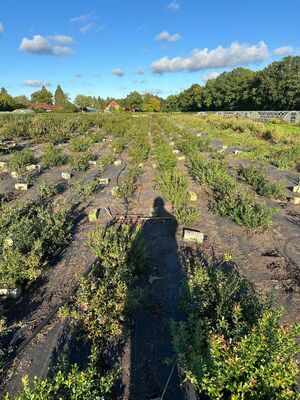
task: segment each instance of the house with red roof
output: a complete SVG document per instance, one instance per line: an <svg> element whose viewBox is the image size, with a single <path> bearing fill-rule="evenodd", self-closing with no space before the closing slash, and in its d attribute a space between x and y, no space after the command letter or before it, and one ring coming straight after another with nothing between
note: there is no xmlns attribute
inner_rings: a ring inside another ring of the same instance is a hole
<svg viewBox="0 0 300 400"><path fill-rule="evenodd" d="M122 108L115 100L112 100L104 110L104 112L108 112L117 111Z"/></svg>

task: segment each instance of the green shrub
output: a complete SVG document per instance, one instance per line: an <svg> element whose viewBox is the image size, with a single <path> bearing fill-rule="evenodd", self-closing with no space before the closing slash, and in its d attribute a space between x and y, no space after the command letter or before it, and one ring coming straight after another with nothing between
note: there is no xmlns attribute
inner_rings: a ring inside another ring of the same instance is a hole
<svg viewBox="0 0 300 400"><path fill-rule="evenodd" d="M76 364L66 369L60 369L54 373L51 377L41 381L36 377L31 385L27 376L22 379L22 393L13 398L9 394L4 395L4 400L39 400L43 399L52 400L62 399L75 400L105 399L112 400L111 394L113 386L119 378L120 372L117 368L107 372L101 367L94 352L90 357L88 364L82 369Z"/></svg>
<svg viewBox="0 0 300 400"><path fill-rule="evenodd" d="M88 150L89 146L90 148L91 141L89 137L82 137L80 138L76 138L72 139L69 143L69 147L71 151L78 152L82 152Z"/></svg>
<svg viewBox="0 0 300 400"><path fill-rule="evenodd" d="M300 146L294 145L295 146L283 148L275 151L271 156L271 163L281 169L285 170L294 169L300 172Z"/></svg>
<svg viewBox="0 0 300 400"><path fill-rule="evenodd" d="M132 291L132 286L135 276L145 271L148 261L148 257L143 243L140 238L140 228L124 223L121 225L112 225L105 231L103 227L99 227L90 235L89 242L91 249L97 258L97 262L90 277L86 277L81 280L79 289L74 300L74 304L70 309L65 311L65 315L70 315L73 322L82 328L87 338L98 343L102 341L114 341L122 336L123 330L123 322L133 303L135 295Z"/></svg>
<svg viewBox="0 0 300 400"><path fill-rule="evenodd" d="M86 152L82 152L84 153L79 153L75 155L72 156L70 160L70 165L72 169L82 171L86 171L89 167L89 161L93 160L94 157L92 153Z"/></svg>
<svg viewBox="0 0 300 400"><path fill-rule="evenodd" d="M57 193L59 184L58 182L45 180L41 180L37 186L37 190L39 194L42 198L48 198L53 196Z"/></svg>
<svg viewBox="0 0 300 400"><path fill-rule="evenodd" d="M57 166L62 165L66 163L67 159L66 155L63 154L62 149L56 147L52 144L49 144L45 146L44 151L43 158L42 156L41 162L44 167L49 168Z"/></svg>
<svg viewBox="0 0 300 400"><path fill-rule="evenodd" d="M240 177L246 182L252 186L253 186L257 193L262 196L270 198L272 197L277 199L283 196L285 191L285 187L282 182L273 182L275 183L270 182L266 175L265 171L263 166L250 166L242 168L239 172Z"/></svg>
<svg viewBox="0 0 300 400"><path fill-rule="evenodd" d="M178 224L191 224L196 222L199 220L200 216L199 210L195 207L189 206L190 201L189 197L190 197L188 190L188 180L184 173L178 169L165 170L161 175L157 177L154 186L154 188L160 192L166 201L170 201L172 205L172 209L177 220Z"/></svg>
<svg viewBox="0 0 300 400"><path fill-rule="evenodd" d="M128 170L124 179L120 187L119 186L118 196L127 198L127 199L131 198L134 194L137 188L137 179L141 172L141 168L137 166L131 166Z"/></svg>
<svg viewBox="0 0 300 400"><path fill-rule="evenodd" d="M157 168L159 171L163 171L174 168L176 166L177 160L172 150L169 145L164 141L159 133L156 133L153 138L154 144L154 153L157 163Z"/></svg>
<svg viewBox="0 0 300 400"><path fill-rule="evenodd" d="M24 171L26 166L32 164L36 164L37 160L33 153L30 149L25 149L12 154L9 162L9 166L11 171L15 171L19 173L25 172Z"/></svg>
<svg viewBox="0 0 300 400"><path fill-rule="evenodd" d="M219 215L228 217L240 225L248 227L259 228L267 228L271 223L273 217L276 212L275 209L266 207L264 204L257 201L244 194L232 192L233 193L215 197L215 200L211 206L211 210Z"/></svg>
<svg viewBox="0 0 300 400"><path fill-rule="evenodd" d="M104 166L108 166L112 165L115 159L116 158L114 153L112 152L109 153L105 156L101 157L100 162L101 165Z"/></svg>
<svg viewBox="0 0 300 400"><path fill-rule="evenodd" d="M63 208L55 212L51 206L32 204L19 205L1 204L0 210L0 285L9 287L13 287L18 283L25 281L33 281L40 275L47 261L61 250L70 239L72 223L70 208Z"/></svg>
<svg viewBox="0 0 300 400"><path fill-rule="evenodd" d="M178 169L170 169L172 170L167 170L160 174L156 179L154 184L154 188L160 192L165 200L172 202L173 207L178 207L188 203L189 199L188 188L188 179L182 171Z"/></svg>
<svg viewBox="0 0 300 400"><path fill-rule="evenodd" d="M220 195L228 194L235 190L236 186L234 178L230 176L224 163L213 161L215 162L210 162L206 160L202 157L197 155L193 155L187 159L187 166L190 174L195 180L201 184L204 184Z"/></svg>
<svg viewBox="0 0 300 400"><path fill-rule="evenodd" d="M246 194L238 192L238 187L233 177L228 173L227 168L223 163L217 162L210 162L199 156L193 155L187 160L187 166L191 175L195 180L208 186L213 192L214 201L211 205L211 210L219 215L228 217L240 225L248 227L265 228L269 226L276 210L267 207L263 204L251 198ZM275 192L275 188L272 187L273 193Z"/></svg>
<svg viewBox="0 0 300 400"><path fill-rule="evenodd" d="M90 196L100 190L100 186L98 181L96 180L89 181L81 180L72 180L70 185L71 187L77 195L81 197L86 198Z"/></svg>
<svg viewBox="0 0 300 400"><path fill-rule="evenodd" d="M200 218L200 211L196 207L185 205L181 205L183 206L174 207L173 211L177 221L179 225L188 224L192 224L198 222Z"/></svg>
<svg viewBox="0 0 300 400"><path fill-rule="evenodd" d="M298 396L296 386L299 370L297 360L299 353L300 347L296 340L300 333L300 324L288 328L280 325L281 311L273 309L270 303L257 294L253 286L244 278L239 275L237 270L231 262L214 263L206 268L198 258L194 257L183 261L187 263L187 280L182 293L182 302L187 321L172 324L173 338L173 343L179 366L185 371L187 379L193 384L198 394L212 400L234 399L238 400L247 399L259 400L272 399L291 399L296 400Z"/></svg>
<svg viewBox="0 0 300 400"><path fill-rule="evenodd" d="M138 164L146 161L148 157L150 149L147 132L142 132L141 134L137 135L133 135L130 144L128 151L128 154L131 159L132 163L134 163Z"/></svg>

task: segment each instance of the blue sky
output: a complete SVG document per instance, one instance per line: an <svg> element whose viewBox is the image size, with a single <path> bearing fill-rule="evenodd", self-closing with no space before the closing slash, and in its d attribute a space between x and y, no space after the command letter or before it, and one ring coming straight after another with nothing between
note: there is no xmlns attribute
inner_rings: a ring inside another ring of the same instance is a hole
<svg viewBox="0 0 300 400"><path fill-rule="evenodd" d="M283 3L276 0L272 2L264 0L247 2L234 0L212 1L191 0L113 1L91 0L87 1L65 0L47 2L29 0L14 2L2 2L0 10L0 86L6 87L12 95L24 94L28 95L42 83L46 83L51 91L59 84L72 98L79 93L104 97L123 97L132 90L143 92L149 91L166 97L197 83L203 84L207 78L215 76L225 70L230 70L238 66L260 69L288 54L299 55L299 24L300 2L296 0L287 0Z"/></svg>

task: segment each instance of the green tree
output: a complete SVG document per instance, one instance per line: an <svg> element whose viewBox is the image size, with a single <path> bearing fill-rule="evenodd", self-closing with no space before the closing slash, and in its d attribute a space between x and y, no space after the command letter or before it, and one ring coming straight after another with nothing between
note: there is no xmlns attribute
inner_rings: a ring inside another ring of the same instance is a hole
<svg viewBox="0 0 300 400"><path fill-rule="evenodd" d="M251 80L255 77L255 72L242 68L237 68L230 72L225 72L221 74L216 78L208 80L204 92L204 100L205 108L209 110L246 110L251 108L251 97L249 92Z"/></svg>
<svg viewBox="0 0 300 400"><path fill-rule="evenodd" d="M179 101L179 95L169 95L166 100L163 102L162 111L167 112L173 112L180 111L181 109Z"/></svg>
<svg viewBox="0 0 300 400"><path fill-rule="evenodd" d="M291 110L299 110L300 106L300 56L293 57L289 56L280 61L271 64L263 70L256 73L255 77L252 81L250 87L250 91L253 102L253 107L256 109Z"/></svg>
<svg viewBox="0 0 300 400"><path fill-rule="evenodd" d="M202 87L198 84L193 84L190 88L185 90L179 94L178 99L179 97L179 106L181 110L182 111L186 111L190 112L202 110L201 109L203 101L203 91Z"/></svg>
<svg viewBox="0 0 300 400"><path fill-rule="evenodd" d="M29 99L24 95L22 95L14 97L14 100L16 104L16 108L25 108L29 107L30 103Z"/></svg>
<svg viewBox="0 0 300 400"><path fill-rule="evenodd" d="M80 95L77 95L74 101L74 102L78 107L83 109L84 108L91 107L95 106L94 105L93 97L91 96L87 96L82 94L78 94Z"/></svg>
<svg viewBox="0 0 300 400"><path fill-rule="evenodd" d="M1 88L0 95L0 111L11 111L15 108L16 104L14 98L10 95L8 93L6 89L5 88Z"/></svg>
<svg viewBox="0 0 300 400"><path fill-rule="evenodd" d="M63 106L68 102L69 98L68 94L65 93L62 89L60 85L58 85L55 92L54 97L55 106L56 105Z"/></svg>
<svg viewBox="0 0 300 400"><path fill-rule="evenodd" d="M135 111L142 111L143 105L143 97L136 91L129 93L122 103L125 105L123 106L127 106L129 107Z"/></svg>
<svg viewBox="0 0 300 400"><path fill-rule="evenodd" d="M31 95L31 100L33 103L38 102L44 102L48 104L52 104L53 102L53 97L52 93L45 88L45 86L43 86L41 90L33 92Z"/></svg>

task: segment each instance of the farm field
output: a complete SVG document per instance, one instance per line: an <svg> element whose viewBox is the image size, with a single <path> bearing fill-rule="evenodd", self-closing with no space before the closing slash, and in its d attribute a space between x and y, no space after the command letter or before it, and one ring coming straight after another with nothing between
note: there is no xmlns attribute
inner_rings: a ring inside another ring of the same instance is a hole
<svg viewBox="0 0 300 400"><path fill-rule="evenodd" d="M274 122L266 124L241 119L189 114L142 114L138 113L86 114L50 114L4 115L0 118L0 281L1 305L1 394L7 399L71 398L69 391L81 391L79 398L120 399L193 399L196 393L213 399L234 398L297 399L297 338L299 334L300 312L300 126ZM265 371L260 368L261 359L265 359Z"/></svg>

